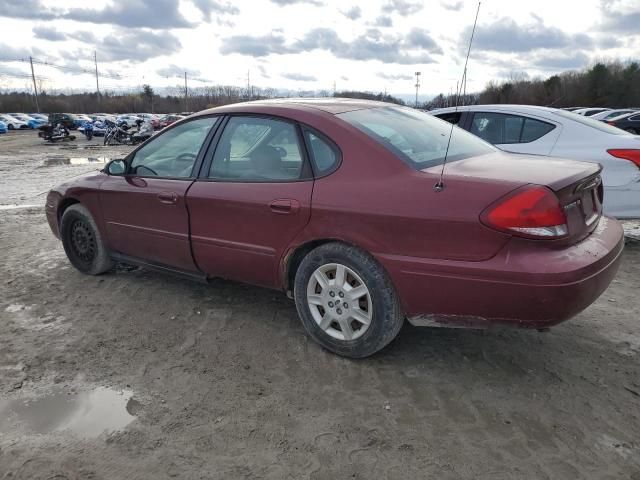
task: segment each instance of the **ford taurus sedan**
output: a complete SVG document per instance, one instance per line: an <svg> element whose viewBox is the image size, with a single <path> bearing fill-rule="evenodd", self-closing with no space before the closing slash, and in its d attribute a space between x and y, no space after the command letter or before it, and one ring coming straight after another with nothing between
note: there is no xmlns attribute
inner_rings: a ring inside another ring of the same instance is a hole
<svg viewBox="0 0 640 480"><path fill-rule="evenodd" d="M566 160L547 160L543 169L539 159L507 154L476 137L428 114L383 103L342 99L301 99L238 104L204 111L173 124L122 159L112 161L101 171L53 188L46 200L46 213L51 229L61 239L70 262L81 272L94 275L106 272L117 262L136 264L204 281L219 277L285 291L294 299L300 318L309 335L330 351L349 357L364 357L375 353L395 338L406 318L415 325L484 327L499 324L543 329L572 317L592 303L606 289L616 272L624 242L619 222L602 215L603 191L599 164Z"/></svg>

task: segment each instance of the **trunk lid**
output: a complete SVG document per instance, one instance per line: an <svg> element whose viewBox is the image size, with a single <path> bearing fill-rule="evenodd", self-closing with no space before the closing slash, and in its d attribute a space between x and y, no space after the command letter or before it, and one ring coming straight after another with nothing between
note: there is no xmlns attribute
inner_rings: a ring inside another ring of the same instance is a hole
<svg viewBox="0 0 640 480"><path fill-rule="evenodd" d="M454 176L510 183L516 188L529 184L543 185L553 190L565 212L567 220L568 236L559 240L551 240L563 244L575 243L586 237L595 229L602 214L603 189L600 174L602 167L595 163L531 155L509 154L498 152L492 154L451 162L446 165L444 173L445 185L447 177ZM438 175L442 167L436 166L423 170L423 172Z"/></svg>

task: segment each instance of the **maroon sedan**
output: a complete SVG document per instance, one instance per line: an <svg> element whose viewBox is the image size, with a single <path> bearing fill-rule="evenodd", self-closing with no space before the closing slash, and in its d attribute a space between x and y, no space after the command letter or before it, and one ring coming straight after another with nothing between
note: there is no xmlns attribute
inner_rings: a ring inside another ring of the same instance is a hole
<svg viewBox="0 0 640 480"><path fill-rule="evenodd" d="M414 325L483 327L497 324L544 328L572 317L592 303L605 290L616 273L623 246L622 227L614 220L602 215L602 187L598 164L552 159L548 161L504 153L460 129L419 111L377 102L340 99L254 102L210 109L178 122L138 147L123 160L112 160L103 171L59 186L49 193L45 209L52 230L62 241L71 263L81 272L94 275L108 271L117 260L203 280L219 277L282 290L294 298L303 326L316 341L333 352L350 357L365 357L381 349L397 335L406 317Z"/></svg>

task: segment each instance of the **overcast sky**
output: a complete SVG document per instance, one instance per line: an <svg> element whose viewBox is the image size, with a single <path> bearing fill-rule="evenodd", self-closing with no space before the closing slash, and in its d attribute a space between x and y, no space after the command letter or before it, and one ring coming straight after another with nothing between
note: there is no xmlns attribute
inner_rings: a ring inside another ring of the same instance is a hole
<svg viewBox="0 0 640 480"><path fill-rule="evenodd" d="M35 69L47 89L75 88L94 89L96 79L75 69L93 69L93 50L97 51L99 70L109 76L102 79L103 88L125 88L148 83L157 88L179 84L186 70L192 86L213 84L244 85L249 70L252 85L304 91L326 89L355 89L404 94L414 92L414 72L422 71L421 97L452 90L460 76L477 5L476 1L440 0L370 0L363 2L340 0L130 0L122 1L0 0L0 87L28 87L29 64L5 61L32 56L36 59L70 67L67 71L35 64ZM480 90L488 81L522 73L534 77L585 67L595 60L640 58L640 0L483 0L469 65L468 91Z"/></svg>

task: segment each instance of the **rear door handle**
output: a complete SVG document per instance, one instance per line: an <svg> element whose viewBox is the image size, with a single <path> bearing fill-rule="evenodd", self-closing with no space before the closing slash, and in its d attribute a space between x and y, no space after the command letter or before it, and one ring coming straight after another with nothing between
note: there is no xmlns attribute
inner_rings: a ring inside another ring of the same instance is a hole
<svg viewBox="0 0 640 480"><path fill-rule="evenodd" d="M300 208L300 204L297 200L289 199L277 199L270 202L269 207L273 213L282 214L294 214L298 212Z"/></svg>
<svg viewBox="0 0 640 480"><path fill-rule="evenodd" d="M161 203L171 205L177 204L178 200L178 196L177 193L173 192L162 192L157 195L158 199Z"/></svg>

